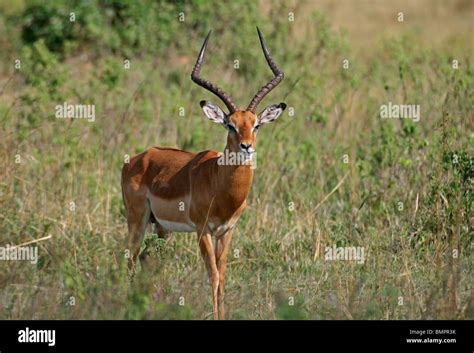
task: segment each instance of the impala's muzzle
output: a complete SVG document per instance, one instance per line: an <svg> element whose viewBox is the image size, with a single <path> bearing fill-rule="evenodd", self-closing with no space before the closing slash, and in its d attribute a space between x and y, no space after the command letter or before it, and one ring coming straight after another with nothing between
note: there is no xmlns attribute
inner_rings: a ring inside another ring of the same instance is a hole
<svg viewBox="0 0 474 353"><path fill-rule="evenodd" d="M253 154L255 151L255 149L253 148L251 143L240 143L240 148L243 153L249 155Z"/></svg>

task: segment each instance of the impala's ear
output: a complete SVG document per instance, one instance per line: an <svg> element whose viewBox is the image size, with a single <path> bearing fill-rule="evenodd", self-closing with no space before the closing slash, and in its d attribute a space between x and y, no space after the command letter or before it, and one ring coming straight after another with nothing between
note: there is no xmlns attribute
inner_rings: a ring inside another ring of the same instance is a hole
<svg viewBox="0 0 474 353"><path fill-rule="evenodd" d="M277 104L271 105L264 109L258 116L258 126L272 122L276 120L286 108L286 104L284 103L279 103L281 104Z"/></svg>
<svg viewBox="0 0 474 353"><path fill-rule="evenodd" d="M207 118L216 123L225 124L227 120L227 117L223 110L218 106L203 100L200 104Z"/></svg>

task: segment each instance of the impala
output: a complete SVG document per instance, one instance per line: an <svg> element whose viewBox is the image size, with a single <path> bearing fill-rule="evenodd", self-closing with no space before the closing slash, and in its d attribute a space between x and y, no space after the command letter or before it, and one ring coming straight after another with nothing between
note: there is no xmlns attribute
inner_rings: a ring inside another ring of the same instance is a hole
<svg viewBox="0 0 474 353"><path fill-rule="evenodd" d="M207 269L211 287L211 294L214 319L224 319L224 289L227 258L233 230L237 221L246 206L246 199L252 184L253 170L251 163L240 163L233 165L218 163L220 153L213 151L194 153L172 148L152 147L145 152L131 158L130 163L125 164L122 171L122 188L129 232L128 249L130 251L129 268L134 271L146 228L149 223L155 223L158 236L163 237L170 232L196 232L201 253ZM282 103L269 106L258 115L255 114L257 106L266 95L281 82L284 76L271 57L258 26L257 31L265 58L275 77L257 92L245 110L239 110L228 94L214 84L200 77L200 71L208 41L212 31L206 37L190 77L194 82L219 97L230 111L226 114L220 107L205 101L200 102L204 115L213 122L223 125L227 131L227 142L224 153L238 153L244 155L246 160L251 160L256 151L256 139L258 130L262 125L275 121L286 108L286 104Z"/></svg>

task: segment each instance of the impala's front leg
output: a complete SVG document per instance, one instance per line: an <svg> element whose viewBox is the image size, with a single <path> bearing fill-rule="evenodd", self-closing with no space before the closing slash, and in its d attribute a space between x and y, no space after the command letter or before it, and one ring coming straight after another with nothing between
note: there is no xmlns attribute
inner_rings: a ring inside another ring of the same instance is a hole
<svg viewBox="0 0 474 353"><path fill-rule="evenodd" d="M219 284L219 274L216 263L216 258L215 256L210 232L206 231L198 232L198 239L201 252L203 258L205 262L211 284L212 303L214 316L214 319L218 320L219 318L218 311L217 296Z"/></svg>
<svg viewBox="0 0 474 353"><path fill-rule="evenodd" d="M216 249L215 253L218 271L219 273L218 300L219 304L219 318L224 320L225 316L224 299L225 277L225 273L227 265L227 258L230 247L231 240L232 236L232 229L216 239Z"/></svg>

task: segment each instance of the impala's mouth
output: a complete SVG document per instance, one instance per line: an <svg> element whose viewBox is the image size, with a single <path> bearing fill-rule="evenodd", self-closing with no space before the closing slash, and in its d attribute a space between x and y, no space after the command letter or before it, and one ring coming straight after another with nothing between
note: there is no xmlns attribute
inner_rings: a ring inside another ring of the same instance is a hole
<svg viewBox="0 0 474 353"><path fill-rule="evenodd" d="M251 150L253 151L243 150L242 148L241 152L242 156L246 159L250 159L254 156L255 152L255 151Z"/></svg>

